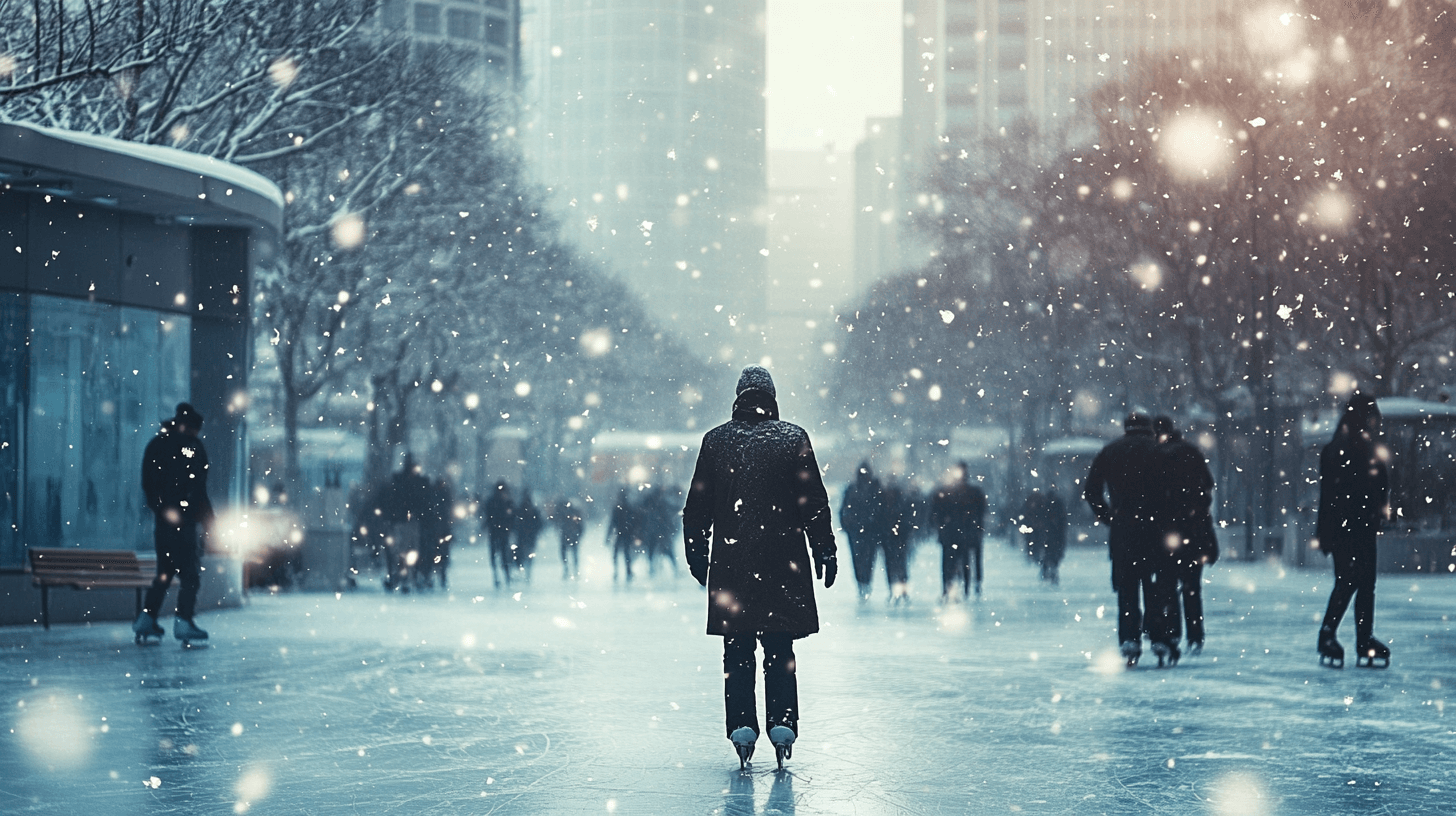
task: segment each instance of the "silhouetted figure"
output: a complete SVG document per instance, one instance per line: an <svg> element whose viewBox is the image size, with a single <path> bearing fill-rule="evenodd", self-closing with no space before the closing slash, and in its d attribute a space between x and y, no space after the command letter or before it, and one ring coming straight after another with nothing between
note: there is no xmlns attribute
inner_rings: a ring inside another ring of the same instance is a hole
<svg viewBox="0 0 1456 816"><path fill-rule="evenodd" d="M196 599L200 587L202 546L199 533L214 521L214 513L207 491L209 460L206 450L198 436L203 423L203 416L188 402L176 405L174 417L164 421L156 435L145 447L141 469L141 481L147 504L154 514L154 543L157 562L157 574L145 597L143 608L133 627L139 642L151 637L160 637L165 633L156 620L174 575L179 579L180 587L175 613L174 638L185 642L206 640L209 635L194 623Z"/></svg>
<svg viewBox="0 0 1456 816"><path fill-rule="evenodd" d="M1203 568L1218 561L1219 549L1211 512L1214 481L1202 452L1194 445L1184 440L1169 417L1159 416L1154 419L1154 431L1159 443L1165 483L1168 535L1165 545L1172 559L1171 574L1176 583L1186 626L1189 651L1195 655L1201 653L1205 640L1205 625L1201 589Z"/></svg>
<svg viewBox="0 0 1456 816"><path fill-rule="evenodd" d="M931 503L931 522L937 531L942 553L943 598L950 601L953 587L959 585L961 597L969 598L972 587L972 569L974 565L974 593L980 597L983 580L983 557L984 523L987 503L984 491L969 481L968 467L965 462L959 462L954 470L952 482L935 493Z"/></svg>
<svg viewBox="0 0 1456 816"><path fill-rule="evenodd" d="M1024 535L1028 554L1039 567L1040 580L1054 585L1059 584L1059 566L1065 554L1068 523L1067 509L1054 487L1049 484L1033 488L1024 501L1019 514L1020 531Z"/></svg>
<svg viewBox="0 0 1456 816"><path fill-rule="evenodd" d="M1160 665L1167 661L1176 664L1179 656L1175 593L1165 567L1164 527L1157 515L1165 500L1160 457L1148 415L1135 411L1124 420L1125 436L1106 445L1092 461L1083 494L1099 522L1109 526L1108 540L1113 587L1119 599L1118 636L1121 650L1129 665L1135 665L1140 655L1142 631L1145 625Z"/></svg>
<svg viewBox="0 0 1456 816"><path fill-rule="evenodd" d="M1388 514L1389 474L1375 442L1380 430L1381 415L1374 398L1357 391L1351 397L1331 441L1323 448L1320 459L1320 500L1317 524L1318 548L1333 558L1335 580L1319 634L1318 649L1322 663L1342 667L1344 651L1335 636L1352 597L1355 603L1357 665L1368 667L1388 667L1390 650L1372 636L1376 575L1376 541L1380 523Z"/></svg>
<svg viewBox="0 0 1456 816"><path fill-rule="evenodd" d="M861 602L869 600L876 555L883 547L884 513L881 484L872 473L868 461L860 462L854 481L846 487L841 504L839 519L849 545L855 577Z"/></svg>
<svg viewBox="0 0 1456 816"><path fill-rule="evenodd" d="M516 541L514 552L517 567L523 575L527 584L530 583L532 568L536 555L540 533L544 525L540 510L534 503L529 488L522 491L522 498L516 510L516 516L513 531Z"/></svg>
<svg viewBox="0 0 1456 816"><path fill-rule="evenodd" d="M620 490L609 521L608 535L613 551L613 581L619 580L618 563L619 557L623 565L626 582L630 583L633 579L632 560L636 552L641 549L641 537L642 515L640 507L632 500L627 487L623 486Z"/></svg>
<svg viewBox="0 0 1456 816"><path fill-rule="evenodd" d="M559 537L563 580L575 579L579 574L579 546L584 527L584 515L580 501L576 499L562 499L557 502L554 517Z"/></svg>
<svg viewBox="0 0 1456 816"><path fill-rule="evenodd" d="M385 528L385 589L406 592L419 581L418 572L425 566L421 564L427 519L432 512L432 490L429 480L424 477L411 454L406 453L401 470L393 474L374 496L375 517Z"/></svg>
<svg viewBox="0 0 1456 816"><path fill-rule="evenodd" d="M448 483L442 478L429 483L426 494L426 503L421 520L421 545L419 568L416 572L417 586L431 588L437 585L441 590L448 589L448 572L453 533L453 497Z"/></svg>
<svg viewBox="0 0 1456 816"><path fill-rule="evenodd" d="M892 480L885 487L882 494L884 510L881 521L881 539L883 543L887 577L891 604L909 603L908 586L908 570L914 526L912 498L906 487L896 480Z"/></svg>
<svg viewBox="0 0 1456 816"><path fill-rule="evenodd" d="M497 482L493 491L484 503L483 509L494 587L499 588L503 583L508 589L513 577L516 561L513 555L513 545L512 538L515 520L515 508L509 488L503 480Z"/></svg>
<svg viewBox="0 0 1456 816"><path fill-rule="evenodd" d="M677 513L669 502L664 488L660 485L655 485L644 494L640 507L643 527L642 536L650 573L655 576L659 560L666 561L676 572L677 562L671 549L680 525Z"/></svg>
<svg viewBox="0 0 1456 816"><path fill-rule="evenodd" d="M800 427L780 420L773 381L766 369L750 365L739 378L731 420L704 435L683 514L686 559L693 577L708 589L708 634L724 636L724 682L726 733L745 762L760 732L755 701L756 648L762 643L767 729L781 761L788 755L799 730L799 708L793 640L819 631L810 566L831 587L837 573L836 550L827 496L808 435Z"/></svg>

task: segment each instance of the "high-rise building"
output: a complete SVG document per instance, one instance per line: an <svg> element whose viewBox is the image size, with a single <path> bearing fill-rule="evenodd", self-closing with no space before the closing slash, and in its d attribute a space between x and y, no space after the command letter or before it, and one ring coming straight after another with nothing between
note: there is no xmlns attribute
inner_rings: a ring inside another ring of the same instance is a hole
<svg viewBox="0 0 1456 816"><path fill-rule="evenodd" d="M900 238L902 212L899 201L903 144L899 117L878 117L867 120L865 137L856 147L854 155L854 289L863 291L880 279L905 265Z"/></svg>
<svg viewBox="0 0 1456 816"><path fill-rule="evenodd" d="M380 11L382 24L389 29L406 32L415 39L426 42L436 42L479 55L482 64L498 71L503 79L502 86L514 94L521 75L520 22L520 0L384 0Z"/></svg>
<svg viewBox="0 0 1456 816"><path fill-rule="evenodd" d="M763 95L765 58L764 0L727 0L689 4L676 0L536 0L522 15L528 80L526 139L539 180L551 189L569 239L623 276L660 318L705 349L739 357L747 344L734 338L750 333L765 316L766 186Z"/></svg>

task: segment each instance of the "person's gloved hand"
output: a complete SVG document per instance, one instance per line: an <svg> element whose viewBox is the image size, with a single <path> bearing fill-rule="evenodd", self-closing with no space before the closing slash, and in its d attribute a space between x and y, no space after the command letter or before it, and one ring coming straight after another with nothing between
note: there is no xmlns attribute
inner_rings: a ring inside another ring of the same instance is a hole
<svg viewBox="0 0 1456 816"><path fill-rule="evenodd" d="M707 585L707 568L705 564L703 567L699 568L690 566L690 572L692 576L701 586L706 587Z"/></svg>
<svg viewBox="0 0 1456 816"><path fill-rule="evenodd" d="M832 558L817 563L816 573L818 577L824 580L825 589L832 587L837 574L837 560Z"/></svg>

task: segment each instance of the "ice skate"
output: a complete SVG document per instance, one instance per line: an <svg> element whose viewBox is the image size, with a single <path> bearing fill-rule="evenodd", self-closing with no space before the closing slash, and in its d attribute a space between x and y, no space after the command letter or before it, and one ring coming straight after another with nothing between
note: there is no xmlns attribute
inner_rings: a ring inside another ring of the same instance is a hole
<svg viewBox="0 0 1456 816"><path fill-rule="evenodd" d="M751 759L758 736L752 728L744 726L734 730L729 737L733 744L740 760L740 771L746 770L746 764Z"/></svg>
<svg viewBox="0 0 1456 816"><path fill-rule="evenodd" d="M1357 667L1366 668L1388 668L1390 661L1390 649L1383 643L1371 637L1358 644L1357 651Z"/></svg>
<svg viewBox="0 0 1456 816"><path fill-rule="evenodd" d="M769 729L769 738L775 749L777 763L779 771L783 769L783 761L792 756L792 746L796 738L795 732L787 726L779 725Z"/></svg>
<svg viewBox="0 0 1456 816"><path fill-rule="evenodd" d="M1327 630L1321 630L1317 648L1318 649L1320 665L1335 668L1343 668L1344 658L1344 647L1334 638L1334 633Z"/></svg>
<svg viewBox="0 0 1456 816"><path fill-rule="evenodd" d="M161 639L165 635L165 631L158 623L155 617L148 613L142 611L137 618L132 627L135 634L135 644L140 645L147 645L151 643L160 643Z"/></svg>
<svg viewBox="0 0 1456 816"><path fill-rule="evenodd" d="M1137 666L1141 653L1141 647L1139 643L1134 641L1127 641L1120 644L1120 651L1126 662L1127 668L1132 668Z"/></svg>
<svg viewBox="0 0 1456 816"><path fill-rule="evenodd" d="M1188 645L1187 652L1188 656L1196 657L1201 655L1203 650L1203 641L1190 641Z"/></svg>
<svg viewBox="0 0 1456 816"><path fill-rule="evenodd" d="M1180 652L1178 646L1173 643L1166 643L1156 642L1152 644L1152 649L1158 660L1158 667L1160 668L1176 666L1180 658Z"/></svg>
<svg viewBox="0 0 1456 816"><path fill-rule="evenodd" d="M193 621L182 618L178 618L174 624L174 638L182 643L184 648L190 648L195 643L205 643L209 637L208 633L196 625Z"/></svg>

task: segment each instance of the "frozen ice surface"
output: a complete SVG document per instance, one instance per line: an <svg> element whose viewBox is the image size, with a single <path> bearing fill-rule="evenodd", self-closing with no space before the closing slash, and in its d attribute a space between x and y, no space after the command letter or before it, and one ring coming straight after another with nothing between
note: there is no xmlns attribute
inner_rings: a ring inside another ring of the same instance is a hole
<svg viewBox="0 0 1456 816"><path fill-rule="evenodd" d="M881 576L873 603L858 607L848 562L834 590L820 593L824 632L798 643L803 729L786 773L778 774L765 740L747 777L723 735L719 640L704 634L705 599L685 571L614 588L600 530L586 539L581 584L561 583L552 540L521 597L492 589L482 550L457 551L451 595L386 596L373 584L346 595L256 595L246 608L204 615L214 647L183 652L170 638L160 647L137 648L126 624L0 628L0 813L11 814L798 814L1123 813L1214 814L1451 813L1456 799L1456 724L1443 710L1456 679L1456 578L1380 576L1376 630L1395 652L1389 671L1318 667L1314 635L1331 579L1326 569L1287 572L1262 564L1220 564L1208 573L1209 647L1172 670L1119 668L1106 557L1097 547L1070 551L1059 589L1037 584L1033 567L999 540L988 543L985 598L938 610L938 552L923 545L914 563L911 607L889 609Z"/></svg>

